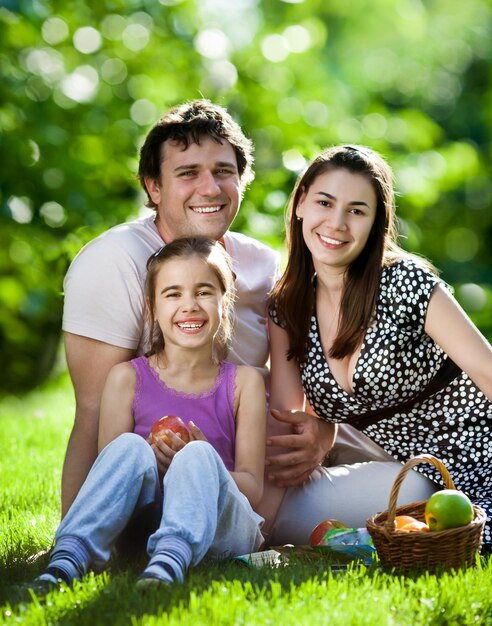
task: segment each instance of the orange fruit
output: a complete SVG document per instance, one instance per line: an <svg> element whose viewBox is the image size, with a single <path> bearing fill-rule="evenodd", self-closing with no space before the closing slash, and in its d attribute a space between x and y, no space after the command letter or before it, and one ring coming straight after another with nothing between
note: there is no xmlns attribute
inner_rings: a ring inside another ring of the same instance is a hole
<svg viewBox="0 0 492 626"><path fill-rule="evenodd" d="M394 521L395 529L409 531L422 531L426 532L430 530L427 524L418 520L411 516L402 515L400 516L396 516Z"/></svg>

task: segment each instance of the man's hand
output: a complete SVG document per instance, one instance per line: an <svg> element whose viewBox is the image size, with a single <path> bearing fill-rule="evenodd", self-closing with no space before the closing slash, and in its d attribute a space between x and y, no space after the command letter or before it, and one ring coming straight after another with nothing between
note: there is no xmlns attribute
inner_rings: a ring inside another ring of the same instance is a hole
<svg viewBox="0 0 492 626"><path fill-rule="evenodd" d="M327 423L312 415L301 411L276 410L272 409L271 413L274 418L284 423L291 425L292 433L284 435L270 436L267 440L267 446L287 449L287 451L274 456L268 456L266 463L266 477L280 487L300 486L305 483L314 469L321 463L334 442L336 428L334 424Z"/></svg>

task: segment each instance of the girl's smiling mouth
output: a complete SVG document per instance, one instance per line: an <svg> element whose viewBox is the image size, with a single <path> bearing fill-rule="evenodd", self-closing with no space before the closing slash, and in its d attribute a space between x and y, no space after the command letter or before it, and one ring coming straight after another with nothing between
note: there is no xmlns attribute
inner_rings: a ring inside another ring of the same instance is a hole
<svg viewBox="0 0 492 626"><path fill-rule="evenodd" d="M194 334L200 332L205 325L206 321L204 320L185 320L187 321L176 322L176 326L183 332L190 334Z"/></svg>

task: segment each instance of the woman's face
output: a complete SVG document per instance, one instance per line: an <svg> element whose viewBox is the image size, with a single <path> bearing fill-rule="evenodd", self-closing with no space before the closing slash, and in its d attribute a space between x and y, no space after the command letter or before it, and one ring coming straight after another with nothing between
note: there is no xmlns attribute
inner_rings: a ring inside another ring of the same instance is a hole
<svg viewBox="0 0 492 626"><path fill-rule="evenodd" d="M303 191L296 210L296 216L303 219L302 228L304 240L312 255L315 269L318 273L325 266L341 272L345 271L364 249L376 217L377 201L376 193L373 186L367 177L340 168L326 171L318 176L307 190Z"/></svg>

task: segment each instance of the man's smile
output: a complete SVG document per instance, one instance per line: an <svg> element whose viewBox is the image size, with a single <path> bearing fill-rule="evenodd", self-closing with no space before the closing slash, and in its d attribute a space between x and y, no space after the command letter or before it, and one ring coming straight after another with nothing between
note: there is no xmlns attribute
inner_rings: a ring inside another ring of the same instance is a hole
<svg viewBox="0 0 492 626"><path fill-rule="evenodd" d="M192 206L190 207L193 212L202 214L205 213L214 213L218 212L222 209L223 205L216 205L212 206Z"/></svg>

